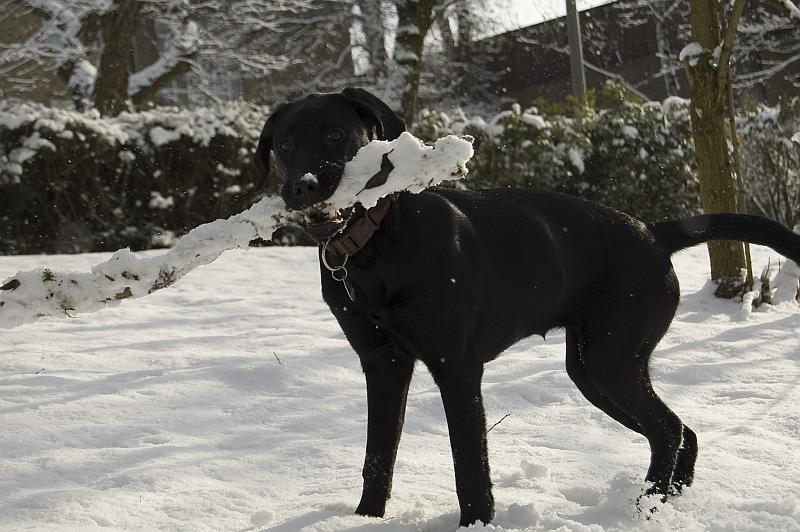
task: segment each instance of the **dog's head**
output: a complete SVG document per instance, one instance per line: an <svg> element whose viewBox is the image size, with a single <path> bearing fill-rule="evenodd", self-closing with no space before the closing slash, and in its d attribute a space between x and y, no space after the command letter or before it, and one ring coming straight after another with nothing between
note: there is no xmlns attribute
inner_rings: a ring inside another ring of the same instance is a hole
<svg viewBox="0 0 800 532"><path fill-rule="evenodd" d="M255 154L255 162L262 186L270 175L270 157L274 157L274 168L283 180L281 194L289 209L302 209L329 198L339 185L345 164L355 156L358 150L372 140L394 140L406 129L403 120L378 98L363 89L348 88L337 94L315 94L280 106L273 112L264 125ZM323 240L335 234L348 220L339 219L333 220L321 215L318 220L312 220L305 228L316 240Z"/></svg>

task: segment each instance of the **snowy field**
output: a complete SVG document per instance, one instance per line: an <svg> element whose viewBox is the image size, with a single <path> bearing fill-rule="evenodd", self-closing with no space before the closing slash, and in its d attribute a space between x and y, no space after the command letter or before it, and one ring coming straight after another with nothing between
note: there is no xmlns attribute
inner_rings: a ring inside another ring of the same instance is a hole
<svg viewBox="0 0 800 532"><path fill-rule="evenodd" d="M338 531L453 531L458 525L458 509L444 415L435 385L420 366L410 392L405 428L397 462L394 493L383 521L351 515L359 497L366 422L365 388L358 361L321 300L315 249L271 248L229 253L164 291L106 312L0 331L0 530ZM739 303L715 300L707 283L706 249L700 246L674 257L684 293L675 323L653 357L654 382L662 396L698 434L700 448L695 485L647 521L640 521L632 509L649 457L646 440L611 421L582 398L564 372L564 334L524 340L487 367L484 389L489 424L511 414L488 434L498 516L488 530L800 530L800 311L792 303L742 315ZM0 279L37 266L84 270L108 256L0 257ZM757 272L771 253L754 249Z"/></svg>

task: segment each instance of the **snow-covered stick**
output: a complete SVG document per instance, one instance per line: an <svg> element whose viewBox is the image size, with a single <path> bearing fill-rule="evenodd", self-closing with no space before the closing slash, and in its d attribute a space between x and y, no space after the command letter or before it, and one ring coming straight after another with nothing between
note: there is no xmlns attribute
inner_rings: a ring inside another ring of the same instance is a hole
<svg viewBox="0 0 800 532"><path fill-rule="evenodd" d="M0 285L0 328L10 328L33 322L43 317L69 317L79 313L92 312L119 304L122 300L141 297L171 285L197 267L212 262L226 250L246 247L257 237L268 239L278 227L300 220L308 213L323 210L332 214L359 203L368 208L374 205L380 198L399 191L418 192L447 180L461 179L467 174L466 163L473 154L471 139L448 136L440 139L431 148L407 132L393 141L374 141L359 150L354 159L346 164L341 182L332 196L325 202L300 211L289 211L280 197L272 196L264 198L242 213L197 227L181 238L175 246L162 255L144 258L126 249L115 252L110 259L93 267L90 272L63 272L42 268L18 273ZM382 168L385 155L394 167L384 183L367 189L367 184Z"/></svg>

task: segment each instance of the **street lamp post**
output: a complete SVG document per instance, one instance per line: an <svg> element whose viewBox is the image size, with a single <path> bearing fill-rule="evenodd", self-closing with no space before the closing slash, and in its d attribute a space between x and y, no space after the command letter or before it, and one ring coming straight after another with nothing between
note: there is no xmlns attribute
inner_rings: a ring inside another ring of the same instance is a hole
<svg viewBox="0 0 800 532"><path fill-rule="evenodd" d="M579 18L576 6L576 0L566 0L567 21L571 75L571 83L573 95L586 106L586 84L583 63L583 57Z"/></svg>

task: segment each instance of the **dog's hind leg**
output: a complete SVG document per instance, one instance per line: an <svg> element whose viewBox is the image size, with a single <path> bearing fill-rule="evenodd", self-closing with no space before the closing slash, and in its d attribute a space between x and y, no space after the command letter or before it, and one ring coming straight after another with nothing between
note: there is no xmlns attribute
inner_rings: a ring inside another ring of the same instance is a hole
<svg viewBox="0 0 800 532"><path fill-rule="evenodd" d="M631 417L614 404L607 396L603 395L589 379L586 368L581 358L582 340L576 326L568 326L566 332L566 370L569 377L587 400L615 420L631 430L641 434L642 430L637 421Z"/></svg>
<svg viewBox="0 0 800 532"><path fill-rule="evenodd" d="M386 346L370 353L371 357L362 356L362 364L366 378L368 418L366 453L363 470L363 488L361 500L356 510L357 514L368 516L383 517L387 500L390 498L394 465L403 425L408 390L413 371L413 361L397 356L390 347Z"/></svg>
<svg viewBox="0 0 800 532"><path fill-rule="evenodd" d="M494 518L494 501L491 489L490 471L488 458L485 416L481 393L482 363L466 363L467 367L430 368L440 390L447 420L455 471L457 493L460 509L460 526L468 526L479 520L487 524Z"/></svg>
<svg viewBox="0 0 800 532"><path fill-rule="evenodd" d="M566 363L567 373L586 399L622 425L638 433L643 434L643 430L639 423L620 408L590 380L585 366L581 358L582 339L575 327L567 327L566 344L567 348ZM686 425L682 425L682 437L671 479L671 487L675 493L680 493L683 487L691 485L694 474L694 466L697 454L697 441L695 433Z"/></svg>
<svg viewBox="0 0 800 532"><path fill-rule="evenodd" d="M647 494L658 494L665 498L669 492L684 434L684 425L675 413L666 406L653 389L648 370L649 357L668 327L677 304L677 295L647 291L648 297L622 302L607 298L591 309L582 327L582 338L580 354L588 379L599 393L617 408L606 412L616 419L621 411L634 421L648 440L651 450L650 465L645 479L653 485L647 490ZM681 467L693 466L693 453L687 448L686 461Z"/></svg>

